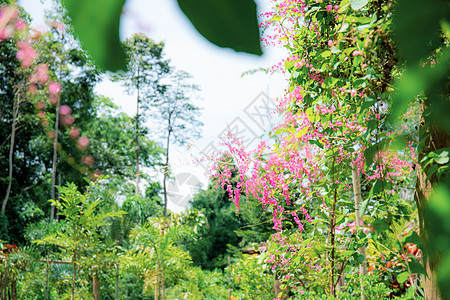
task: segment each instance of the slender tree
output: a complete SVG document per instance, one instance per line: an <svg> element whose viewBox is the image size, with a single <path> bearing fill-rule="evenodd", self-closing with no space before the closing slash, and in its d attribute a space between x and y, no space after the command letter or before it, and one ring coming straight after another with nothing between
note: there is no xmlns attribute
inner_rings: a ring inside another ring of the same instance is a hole
<svg viewBox="0 0 450 300"><path fill-rule="evenodd" d="M170 149L171 141L181 145L187 141L187 138L198 138L200 135L200 129L203 124L197 119L201 109L192 103L200 87L190 82L191 76L187 72L181 71L177 71L172 74L169 83L162 87L159 97L153 97L151 104L156 111L152 116L156 124L160 124L161 136L165 137L165 164L163 178L164 212L164 216L167 217L167 181L169 173L169 167Z"/></svg>
<svg viewBox="0 0 450 300"><path fill-rule="evenodd" d="M140 138L145 132L141 126L145 121L145 114L149 108L150 99L157 97L161 90L161 80L169 74L169 65L167 60L163 58L164 42L157 43L143 34L135 34L124 42L123 46L128 57L127 70L126 72L113 77L113 80L122 82L130 95L136 95L135 137L135 163L136 173L135 194L139 196L140 170Z"/></svg>

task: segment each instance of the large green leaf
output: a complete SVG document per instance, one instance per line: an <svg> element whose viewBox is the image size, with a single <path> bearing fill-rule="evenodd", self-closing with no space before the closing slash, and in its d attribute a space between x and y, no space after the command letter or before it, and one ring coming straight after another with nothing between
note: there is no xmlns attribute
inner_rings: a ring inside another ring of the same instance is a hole
<svg viewBox="0 0 450 300"><path fill-rule="evenodd" d="M405 271L401 273L397 276L397 281L401 284L403 284L408 278L410 274L406 271Z"/></svg>
<svg viewBox="0 0 450 300"><path fill-rule="evenodd" d="M229 47L235 50L260 55L262 54L259 37L259 30L258 26L256 5L253 0L177 0L181 9L198 31L211 42L221 47Z"/></svg>
<svg viewBox="0 0 450 300"><path fill-rule="evenodd" d="M83 47L90 55L100 68L114 71L125 68L125 55L121 47L119 36L119 25L121 13L125 0L61 0L66 8L71 19L75 34L79 39Z"/></svg>

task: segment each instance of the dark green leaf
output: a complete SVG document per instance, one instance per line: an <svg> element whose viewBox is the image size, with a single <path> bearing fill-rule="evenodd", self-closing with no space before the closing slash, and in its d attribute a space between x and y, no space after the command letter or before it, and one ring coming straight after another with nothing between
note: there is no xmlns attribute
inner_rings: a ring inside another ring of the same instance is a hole
<svg viewBox="0 0 450 300"><path fill-rule="evenodd" d="M378 144L376 144L369 147L365 150L364 149L364 154L366 162L366 165L369 166L373 163L375 155L378 151Z"/></svg>
<svg viewBox="0 0 450 300"><path fill-rule="evenodd" d="M211 42L221 47L229 47L237 51L241 51L253 54L261 55L262 51L260 45L256 5L253 0L212 0L208 1L198 0L177 0L181 9L191 22L196 29L207 39Z"/></svg>
<svg viewBox="0 0 450 300"><path fill-rule="evenodd" d="M409 261L409 266L412 273L418 274L422 274L426 275L426 271L425 269L420 262L415 259L410 262Z"/></svg>
<svg viewBox="0 0 450 300"><path fill-rule="evenodd" d="M75 34L79 39L83 47L90 55L99 67L107 70L116 71L125 67L125 55L121 47L119 36L119 23L121 13L125 0L62 0L65 6L71 19Z"/></svg>
<svg viewBox="0 0 450 300"><path fill-rule="evenodd" d="M399 49L408 63L414 63L425 57L429 56L433 50L437 48L440 43L440 32L439 34L440 22L443 19L448 18L449 14L448 5L448 1L442 0L430 0L426 1L420 0L399 0L397 3L394 16L394 29Z"/></svg>
<svg viewBox="0 0 450 300"><path fill-rule="evenodd" d="M363 263L365 258L364 257L363 255L357 253L356 252L353 256L356 261L361 264Z"/></svg>
<svg viewBox="0 0 450 300"><path fill-rule="evenodd" d="M402 243L404 244L409 243L416 244L420 249L421 247L421 240L417 233L415 231L411 231L410 233L402 238Z"/></svg>

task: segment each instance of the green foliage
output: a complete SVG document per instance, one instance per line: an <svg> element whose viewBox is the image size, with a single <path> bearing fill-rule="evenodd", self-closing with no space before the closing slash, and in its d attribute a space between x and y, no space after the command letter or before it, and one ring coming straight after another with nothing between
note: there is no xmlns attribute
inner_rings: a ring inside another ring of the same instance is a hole
<svg viewBox="0 0 450 300"><path fill-rule="evenodd" d="M227 282L225 277L226 275L219 271L211 271L203 270L198 267L191 267L184 270L184 278L176 285L167 290L167 299L194 299L217 300L223 299L224 300L228 299L229 292L227 288Z"/></svg>
<svg viewBox="0 0 450 300"><path fill-rule="evenodd" d="M231 276L233 290L232 295L237 299L261 299L270 300L275 298L273 287L274 281L274 275L271 274L268 266L264 261L264 255L259 256L253 255L252 256L246 255L228 268L226 274Z"/></svg>
<svg viewBox="0 0 450 300"><path fill-rule="evenodd" d="M125 68L125 56L119 38L119 30L120 18L125 0L116 0L112 1L108 0L96 1L84 0L80 1L76 0L62 0L63 4L66 6L68 14L71 19L75 33L79 38L83 46L89 53L100 68L112 71L116 71Z"/></svg>
<svg viewBox="0 0 450 300"><path fill-rule="evenodd" d="M437 268L437 278L440 290L443 295L450 295L450 288L448 284L450 277L450 247L449 243L450 231L450 178L446 177L442 182L434 191L429 202L426 212L425 221L428 226L429 238L429 243L427 246L431 260L435 261L438 257L439 264Z"/></svg>
<svg viewBox="0 0 450 300"><path fill-rule="evenodd" d="M195 229L197 224L192 224L193 221L203 223L203 218L197 212L191 211L180 216L172 215L168 218L152 218L141 226L137 225L132 231L130 236L134 243L132 248L123 256L121 260L125 270L137 270L140 278L144 278L144 290L147 294L156 289L155 294L164 293L166 286L173 286L178 284L182 280L187 280L187 274L186 270L191 266L192 260L188 253L181 248L182 242L191 241L196 239Z"/></svg>
<svg viewBox="0 0 450 300"><path fill-rule="evenodd" d="M61 230L57 230L55 234L50 232L41 239L33 241L39 245L57 245L62 252L63 257L69 259L68 264L72 264L72 298L75 292L75 282L78 282L77 295L82 295L84 283L78 275L85 273L92 274L101 262L106 261L112 252L113 244L109 244L102 240L98 230L107 224L110 218L117 217L122 215L126 212L120 211L115 211L105 212L100 210L100 205L102 200L90 197L90 190L96 188L95 183L91 183L86 193L82 195L73 183L69 183L67 187L58 187L61 193L60 200L49 200L59 211L59 215L63 217L65 221L65 225Z"/></svg>
<svg viewBox="0 0 450 300"><path fill-rule="evenodd" d="M177 0L181 9L186 15L196 29L206 38L211 42L221 47L229 47L237 51L241 51L253 54L261 55L262 53L260 45L256 6L254 0L224 0L206 1L197 0L193 1L181 0Z"/></svg>
<svg viewBox="0 0 450 300"><path fill-rule="evenodd" d="M209 185L207 190L203 190L196 194L191 201L192 208L202 212L207 220L206 224L199 228L199 240L195 243L191 243L187 245L189 252L192 257L194 264L208 270L212 270L216 268L225 268L227 264L227 258L232 255L233 249L238 249L252 244L266 241L270 234L273 232L271 222L268 217L267 213L261 212L261 208L255 200L242 199L240 212L237 212L227 192L215 189L215 183L213 182Z"/></svg>

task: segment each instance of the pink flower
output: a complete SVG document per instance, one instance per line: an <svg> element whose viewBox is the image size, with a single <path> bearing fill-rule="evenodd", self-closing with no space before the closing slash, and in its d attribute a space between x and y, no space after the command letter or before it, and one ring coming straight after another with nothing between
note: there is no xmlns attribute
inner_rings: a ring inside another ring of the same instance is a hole
<svg viewBox="0 0 450 300"><path fill-rule="evenodd" d="M36 105L36 109L39 110L43 110L41 109L45 108L46 103L42 101L39 101Z"/></svg>
<svg viewBox="0 0 450 300"><path fill-rule="evenodd" d="M17 59L22 62L21 63L22 68L27 68L32 65L33 61L37 56L37 52L27 43L19 41L17 44L19 50L16 55Z"/></svg>
<svg viewBox="0 0 450 300"><path fill-rule="evenodd" d="M39 64L33 75L30 76L29 81L32 83L38 83L42 85L43 85L49 80L48 67L46 64L42 63L40 64Z"/></svg>
<svg viewBox="0 0 450 300"><path fill-rule="evenodd" d="M328 46L330 46L331 47L333 43L333 40L328 40Z"/></svg>
<svg viewBox="0 0 450 300"><path fill-rule="evenodd" d="M71 113L71 108L67 105L62 105L59 109L59 113L62 115L67 115Z"/></svg>
<svg viewBox="0 0 450 300"><path fill-rule="evenodd" d="M51 94L49 97L50 104L55 105L59 102L59 95L57 95Z"/></svg>
<svg viewBox="0 0 450 300"><path fill-rule="evenodd" d="M46 117L46 112L41 110L41 111L38 112L38 118L42 119Z"/></svg>
<svg viewBox="0 0 450 300"><path fill-rule="evenodd" d="M83 155L81 160L83 164L89 165L93 165L94 161L94 158L92 157L93 156Z"/></svg>
<svg viewBox="0 0 450 300"><path fill-rule="evenodd" d="M21 19L18 19L15 25L17 30L20 30L25 28L26 27L26 23L23 19L19 18Z"/></svg>
<svg viewBox="0 0 450 300"><path fill-rule="evenodd" d="M67 127L71 125L75 122L75 117L69 114L70 115L63 115L61 119L61 124L65 127Z"/></svg>
<svg viewBox="0 0 450 300"><path fill-rule="evenodd" d="M37 87L33 84L32 84L28 87L28 91L32 94L36 94L37 90Z"/></svg>
<svg viewBox="0 0 450 300"><path fill-rule="evenodd" d="M356 50L354 51L353 51L352 55L355 56L359 56L363 54L362 51Z"/></svg>
<svg viewBox="0 0 450 300"><path fill-rule="evenodd" d="M333 6L330 4L329 3L326 7L327 10L332 10Z"/></svg>
<svg viewBox="0 0 450 300"><path fill-rule="evenodd" d="M352 89L350 93L351 97L353 97L357 95L357 94L356 90Z"/></svg>
<svg viewBox="0 0 450 300"><path fill-rule="evenodd" d="M79 129L77 127L74 127L70 128L69 134L70 138L74 139L78 138L78 137L80 133Z"/></svg>
<svg viewBox="0 0 450 300"><path fill-rule="evenodd" d="M61 87L58 82L51 81L48 85L48 87L49 93L55 95L60 93L61 91Z"/></svg>
<svg viewBox="0 0 450 300"><path fill-rule="evenodd" d="M81 137L78 139L78 143L77 146L80 150L84 150L89 144L89 139L86 137Z"/></svg>

